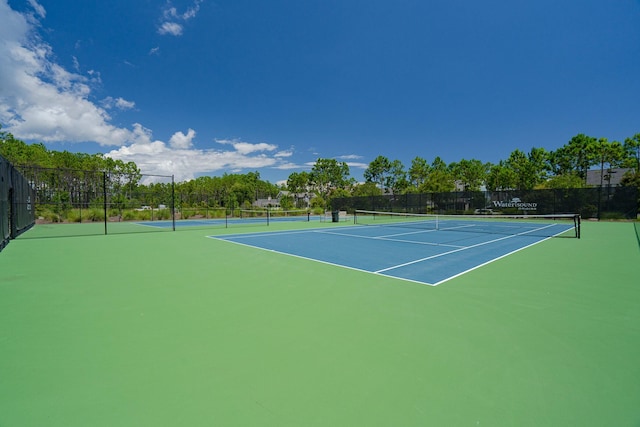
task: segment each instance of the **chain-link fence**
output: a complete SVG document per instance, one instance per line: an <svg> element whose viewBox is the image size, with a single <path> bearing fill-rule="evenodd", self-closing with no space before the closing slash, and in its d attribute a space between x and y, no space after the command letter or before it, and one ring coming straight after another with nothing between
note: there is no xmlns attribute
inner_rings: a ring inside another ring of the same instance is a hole
<svg viewBox="0 0 640 427"><path fill-rule="evenodd" d="M161 220L174 220L174 184L172 176L143 175L136 174L130 175L96 171L65 169L58 169L22 166L21 171L33 191L35 210L35 221L39 228L49 230L48 235L84 235L142 231L150 231L143 227L130 227L133 222ZM144 181L165 183L163 185L139 186L138 182ZM163 227L162 230L174 228ZM29 233L35 236L39 233Z"/></svg>
<svg viewBox="0 0 640 427"><path fill-rule="evenodd" d="M28 187L33 189L33 199L36 229L23 237L28 238L173 231L177 229L185 229L257 225L268 224L272 221L310 220L307 210L287 211L270 206L261 210L248 204L239 205L236 199L223 190L209 192L177 192L173 176L115 173L69 169L57 169L21 166Z"/></svg>
<svg viewBox="0 0 640 427"><path fill-rule="evenodd" d="M0 155L0 251L8 244L10 240L15 238L33 226L34 222L33 191L27 179L4 158Z"/></svg>
<svg viewBox="0 0 640 427"><path fill-rule="evenodd" d="M515 214L547 214L576 213L585 218L612 219L634 219L638 213L638 188L621 186L572 189L556 189L552 190L461 192L391 195L333 198L331 201L332 209L352 211L356 209L379 211L450 214L490 214L494 213Z"/></svg>
<svg viewBox="0 0 640 427"><path fill-rule="evenodd" d="M2 196L0 201L3 217L1 232L3 244L35 222L38 227L24 237L63 236L168 231L176 230L176 224L207 227L227 227L231 224L248 224L249 221L229 221L229 219L244 219L241 209L257 209L249 205L238 206L224 189L213 192L178 193L172 176L147 175L33 167L20 167L20 171L8 172L11 166L3 159L2 168ZM584 218L615 219L635 219L638 212L638 190L634 187L614 186L578 189L484 192L461 192L332 198L331 210L352 212L356 209L379 211L451 214L545 214L578 213ZM275 211L267 212L272 207L250 214L257 219L275 218Z"/></svg>

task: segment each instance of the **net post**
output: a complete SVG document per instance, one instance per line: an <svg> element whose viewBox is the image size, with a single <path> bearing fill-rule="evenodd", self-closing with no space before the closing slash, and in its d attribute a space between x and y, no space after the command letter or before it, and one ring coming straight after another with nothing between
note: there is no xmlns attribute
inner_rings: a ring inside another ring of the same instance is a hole
<svg viewBox="0 0 640 427"><path fill-rule="evenodd" d="M267 226L269 226L270 218L270 208L267 208Z"/></svg>
<svg viewBox="0 0 640 427"><path fill-rule="evenodd" d="M172 180L171 182L172 184L172 203L172 223L173 231L176 231L176 227L175 208L175 186L174 175L171 176Z"/></svg>

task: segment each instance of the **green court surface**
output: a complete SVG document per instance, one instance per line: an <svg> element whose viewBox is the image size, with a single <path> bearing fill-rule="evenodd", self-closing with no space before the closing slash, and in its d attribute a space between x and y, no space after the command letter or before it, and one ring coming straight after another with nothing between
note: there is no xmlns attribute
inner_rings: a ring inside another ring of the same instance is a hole
<svg viewBox="0 0 640 427"><path fill-rule="evenodd" d="M633 223L585 223L581 239L551 239L464 274L436 288L205 238L213 234L243 232L243 228L45 238L48 229L38 226L10 244L0 253L0 427L47 426L640 426L640 246ZM319 224L293 223L261 228L265 231L294 227L315 227ZM251 226L245 232L256 232L261 227Z"/></svg>

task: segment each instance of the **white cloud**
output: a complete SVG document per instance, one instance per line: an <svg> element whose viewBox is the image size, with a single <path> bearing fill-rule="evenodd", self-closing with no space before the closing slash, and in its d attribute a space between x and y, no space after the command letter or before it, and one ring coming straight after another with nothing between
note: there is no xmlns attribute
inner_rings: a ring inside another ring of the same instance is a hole
<svg viewBox="0 0 640 427"><path fill-rule="evenodd" d="M349 167L352 168L366 169L370 166L368 164L356 162L346 162Z"/></svg>
<svg viewBox="0 0 640 427"><path fill-rule="evenodd" d="M116 99L116 107L122 110L126 110L131 109L135 107L135 102L131 101L128 101L120 97Z"/></svg>
<svg viewBox="0 0 640 427"><path fill-rule="evenodd" d="M302 166L294 163L288 162L286 163L282 163L275 166L274 168L280 170L304 169L308 169L308 163L307 166Z"/></svg>
<svg viewBox="0 0 640 427"><path fill-rule="evenodd" d="M191 140L197 133L190 128L186 135L178 131L171 137L169 145L157 140L154 141L149 130L136 124L136 142L130 145L121 147L106 154L109 157L127 162L132 161L136 163L143 173L159 175L174 175L177 182L192 179L199 174L227 170L238 172L266 167L278 167L278 161L275 157L265 155L264 151L274 151L276 146L268 144L252 144L238 141L222 142L233 146L235 150L197 149L191 148ZM248 150L249 145L254 149Z"/></svg>
<svg viewBox="0 0 640 427"><path fill-rule="evenodd" d="M39 4L36 0L28 0L28 2L38 16L43 19L46 17L46 11L43 6Z"/></svg>
<svg viewBox="0 0 640 427"><path fill-rule="evenodd" d="M337 159L348 160L354 160L361 159L363 156L358 155L354 154L351 154L347 155L338 156Z"/></svg>
<svg viewBox="0 0 640 427"><path fill-rule="evenodd" d="M96 84L101 84L102 82L100 72L94 70L90 70L86 73L90 76L90 79L91 83Z"/></svg>
<svg viewBox="0 0 640 427"><path fill-rule="evenodd" d="M178 36L182 35L183 31L183 27L179 24L174 22L165 22L160 25L158 32L159 34L163 35L170 34L168 35Z"/></svg>
<svg viewBox="0 0 640 427"><path fill-rule="evenodd" d="M51 47L40 39L34 30L37 23L32 22L28 17L11 9L6 0L0 0L0 52L0 121L18 138L48 142L56 141L79 142L91 141L103 145L121 145L132 140L131 131L109 124L110 117L106 110L90 102L91 85L100 81L99 73L90 72L88 77L68 71L50 59L53 55Z"/></svg>
<svg viewBox="0 0 640 427"><path fill-rule="evenodd" d="M258 151L272 151L277 149L277 146L275 145L264 143L253 144L240 142L233 144L234 148L239 152L243 154L247 154Z"/></svg>
<svg viewBox="0 0 640 427"><path fill-rule="evenodd" d="M150 50L148 54L151 55L159 55L160 48L159 47L155 47L151 49Z"/></svg>
<svg viewBox="0 0 640 427"><path fill-rule="evenodd" d="M365 169L369 167L369 165L364 163L356 162L344 162L351 168L358 168ZM306 161L305 166L312 167L318 162L316 161L312 161L314 162L307 162ZM337 158L345 158L345 156L341 156ZM360 157L359 155L358 158Z"/></svg>
<svg viewBox="0 0 640 427"><path fill-rule="evenodd" d="M197 0L183 13L179 13L175 7L168 7L163 10L163 19L158 29L158 33L162 35L182 36L184 28L180 22L186 22L196 17L199 11L202 0Z"/></svg>
<svg viewBox="0 0 640 427"><path fill-rule="evenodd" d="M178 17L177 10L175 7L168 7L170 8L166 8L163 12L163 15L164 19L171 19L176 18Z"/></svg>
<svg viewBox="0 0 640 427"><path fill-rule="evenodd" d="M169 141L171 147L179 149L187 149L191 147L193 143L192 142L196 134L196 132L192 129L188 129L187 135L186 135L179 131L173 134Z"/></svg>
<svg viewBox="0 0 640 427"><path fill-rule="evenodd" d="M68 71L53 61L53 49L39 38L35 31L38 24L32 21L30 17L12 10L6 0L0 0L0 100L0 122L5 130L24 140L43 142L93 142L103 146L118 146L106 154L111 158L135 162L143 173L149 175L173 175L180 181L194 178L201 174L222 171L239 171L263 168L293 169L300 167L283 159L293 156L293 148L278 151L278 145L265 143L252 143L235 139L222 139L214 141L219 145L213 149L200 149L193 146L197 131L189 128L186 133L178 131L170 137L168 143L154 138L152 130L136 122L129 128L113 126L108 110L114 109L125 110L135 108L135 103L122 97L105 97L98 105L90 100L95 85L102 83L99 71L91 70L84 75Z"/></svg>
<svg viewBox="0 0 640 427"><path fill-rule="evenodd" d="M202 0L196 0L193 5L189 8L187 10L182 16L183 20L188 20L196 17L196 16L199 11Z"/></svg>
<svg viewBox="0 0 640 427"><path fill-rule="evenodd" d="M277 149L276 145L264 143L258 143L256 144L244 142L236 140L216 139L216 143L231 145L235 148L234 149L243 154L249 154L254 152L265 151L273 151Z"/></svg>
<svg viewBox="0 0 640 427"><path fill-rule="evenodd" d="M120 110L127 110L135 108L135 102L126 100L120 97L116 98L111 97L107 97L101 103L104 108L109 109L116 108Z"/></svg>
<svg viewBox="0 0 640 427"><path fill-rule="evenodd" d="M276 157L291 157L293 154L293 149L289 149L291 150L284 150L276 153L275 156Z"/></svg>
<svg viewBox="0 0 640 427"><path fill-rule="evenodd" d="M180 19L186 21L196 17L196 16L199 11L202 0L196 0L184 13L180 14L175 7L169 7L165 9L163 14L167 20L172 18L176 19Z"/></svg>

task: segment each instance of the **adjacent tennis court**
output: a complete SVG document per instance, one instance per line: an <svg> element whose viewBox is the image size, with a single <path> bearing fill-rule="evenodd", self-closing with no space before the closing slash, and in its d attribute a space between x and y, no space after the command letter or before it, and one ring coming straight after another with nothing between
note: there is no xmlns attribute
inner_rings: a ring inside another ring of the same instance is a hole
<svg viewBox="0 0 640 427"><path fill-rule="evenodd" d="M435 286L476 268L553 237L562 236L579 237L578 215L500 216L459 216L404 214L364 211L356 212L355 223L371 226L367 227L360 226L274 232L248 233L211 237L244 245L376 274Z"/></svg>
<svg viewBox="0 0 640 427"><path fill-rule="evenodd" d="M307 210L256 210L241 209L234 211L220 214L220 217L186 219L175 221L171 220L157 221L146 221L138 222L135 224L146 227L165 229L173 228L206 227L230 227L252 225L268 225L272 223L285 222L309 222L313 220L320 220L319 216L310 214Z"/></svg>

